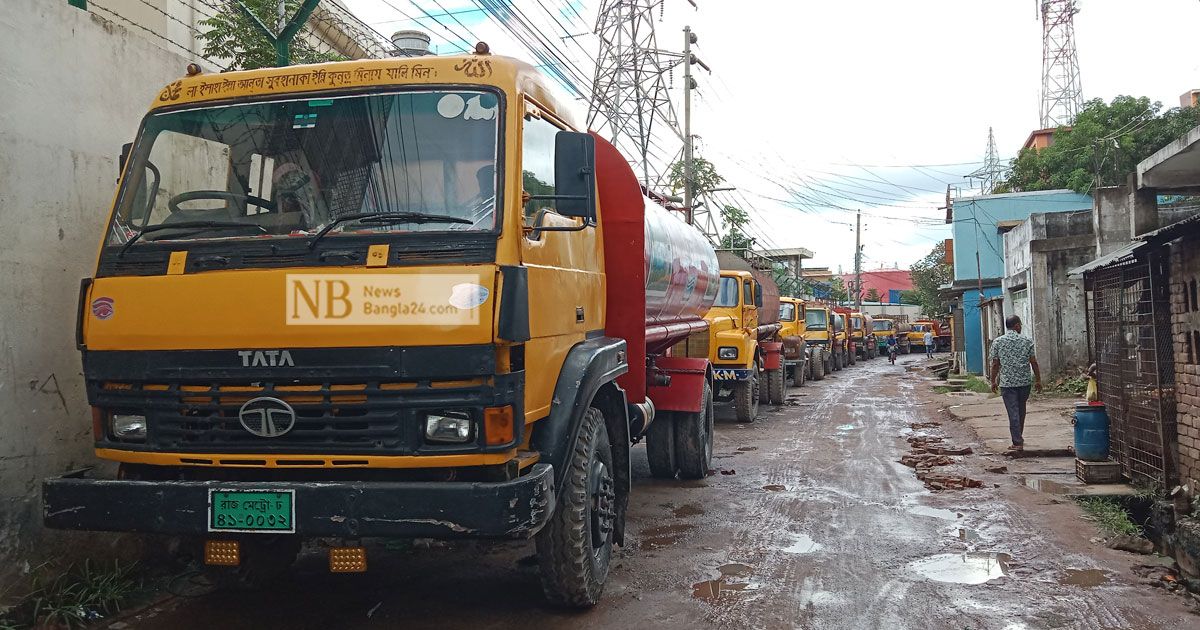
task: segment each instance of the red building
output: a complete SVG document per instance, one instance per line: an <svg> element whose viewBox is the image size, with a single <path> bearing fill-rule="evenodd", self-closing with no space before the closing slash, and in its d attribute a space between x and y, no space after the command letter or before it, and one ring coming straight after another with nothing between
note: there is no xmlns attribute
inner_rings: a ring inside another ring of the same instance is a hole
<svg viewBox="0 0 1200 630"><path fill-rule="evenodd" d="M891 269L880 269L862 271L863 293L864 301L873 288L878 292L880 301L894 303L899 302L899 292L913 289L911 277L909 270ZM854 274L842 274L842 279L846 287L852 287L855 279Z"/></svg>

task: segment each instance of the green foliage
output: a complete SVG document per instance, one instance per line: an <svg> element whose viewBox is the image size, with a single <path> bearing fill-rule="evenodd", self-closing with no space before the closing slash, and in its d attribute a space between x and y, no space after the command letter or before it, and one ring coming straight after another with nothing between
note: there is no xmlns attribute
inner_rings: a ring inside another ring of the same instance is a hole
<svg viewBox="0 0 1200 630"><path fill-rule="evenodd" d="M1080 504L1090 520L1094 522L1101 531L1110 536L1121 535L1138 536L1142 534L1142 529L1132 522L1123 506L1118 502L1110 498L1100 497L1079 498Z"/></svg>
<svg viewBox="0 0 1200 630"><path fill-rule="evenodd" d="M963 385L964 391L979 393L990 393L992 392L990 383L983 379L975 375L968 375Z"/></svg>
<svg viewBox="0 0 1200 630"><path fill-rule="evenodd" d="M849 293L842 278L835 276L830 282L829 299L832 301L841 303L849 300Z"/></svg>
<svg viewBox="0 0 1200 630"><path fill-rule="evenodd" d="M943 310L942 300L938 295L938 287L950 282L953 277L953 271L951 266L945 262L946 254L944 241L937 243L931 252L911 267L910 274L914 287L913 291L906 291L901 294L902 302L906 303L919 304L924 315L933 316L941 314Z"/></svg>
<svg viewBox="0 0 1200 630"><path fill-rule="evenodd" d="M746 235L744 230L750 221L749 214L744 210L731 205L725 205L720 211L721 220L726 232L721 241L721 249L743 250L751 248L756 243L755 239Z"/></svg>
<svg viewBox="0 0 1200 630"><path fill-rule="evenodd" d="M198 36L204 43L203 56L211 58L231 59L229 70L255 69L276 66L276 51L274 46L248 16L241 11L233 1L221 5L211 17L200 22L206 30ZM344 60L345 57L333 52L318 51L306 37L307 30L302 28L291 44L290 55L292 63L302 64ZM241 0L251 12L270 28L277 25L277 0ZM289 17L295 15L303 0L284 0L286 13Z"/></svg>
<svg viewBox="0 0 1200 630"><path fill-rule="evenodd" d="M1098 172L1101 186L1122 185L1139 162L1196 126L1200 124L1200 108L1171 108L1160 114L1163 105L1145 97L1118 96L1109 104L1097 98L1087 102L1070 128L1059 128L1054 135L1054 144L1041 150L1025 149L1011 163L1010 176L998 185L995 193L1069 188L1081 193L1088 193L1096 184Z"/></svg>
<svg viewBox="0 0 1200 630"><path fill-rule="evenodd" d="M693 169L693 194L698 196L719 187L725 180L716 170L714 165L706 159L697 157L692 159ZM671 165L668 172L667 181L673 194L678 194L683 191L685 180L685 160L680 160Z"/></svg>
<svg viewBox="0 0 1200 630"><path fill-rule="evenodd" d="M871 288L867 290L864 300L870 302L879 302L881 297L879 291L875 288Z"/></svg>
<svg viewBox="0 0 1200 630"><path fill-rule="evenodd" d="M86 561L82 566L72 567L61 573L43 572L35 575L30 592L15 606L0 616L0 629L28 627L47 628L82 628L106 616L119 612L121 608L140 588L140 582L134 575L135 564L121 564L115 561L111 567L93 565Z"/></svg>

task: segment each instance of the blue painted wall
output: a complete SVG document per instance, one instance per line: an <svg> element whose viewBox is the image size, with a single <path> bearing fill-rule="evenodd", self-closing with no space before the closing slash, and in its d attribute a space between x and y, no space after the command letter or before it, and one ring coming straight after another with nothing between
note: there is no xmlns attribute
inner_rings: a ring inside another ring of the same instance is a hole
<svg viewBox="0 0 1200 630"><path fill-rule="evenodd" d="M900 303L900 296L901 290L897 289L889 289L887 301L890 303L896 304Z"/></svg>
<svg viewBox="0 0 1200 630"><path fill-rule="evenodd" d="M954 273L956 281L978 278L1001 278L1004 274L1003 247L1002 236L997 229L998 222L1028 219L1030 214L1088 210L1092 209L1092 198L1069 190L1058 190L994 195L956 199L953 203ZM976 251L980 254L978 269L976 261Z"/></svg>
<svg viewBox="0 0 1200 630"><path fill-rule="evenodd" d="M954 275L956 281L973 281L978 278L989 279L1003 278L1004 272L1003 247L1002 235L998 231L998 223L1008 221L1025 220L1032 214L1090 210L1093 206L1091 197L1068 190L1056 190L992 195L956 199L953 203ZM983 346L980 316L978 306L979 294L978 290L968 290L963 297L963 320L967 369L973 373L982 374L984 366ZM995 287L982 291L986 299L1001 294L1001 288ZM977 267L976 252L980 255Z"/></svg>
<svg viewBox="0 0 1200 630"><path fill-rule="evenodd" d="M984 374L984 363L982 333L982 325L979 308L979 291L973 289L965 292L963 296L963 326L966 350L966 362L968 371L977 374ZM986 300L998 296L1003 292L1001 287L983 288L983 294Z"/></svg>

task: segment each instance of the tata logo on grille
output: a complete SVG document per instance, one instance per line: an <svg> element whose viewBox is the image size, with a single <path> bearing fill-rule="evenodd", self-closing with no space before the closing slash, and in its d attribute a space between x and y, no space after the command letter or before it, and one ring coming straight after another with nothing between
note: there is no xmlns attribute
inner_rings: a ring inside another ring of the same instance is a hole
<svg viewBox="0 0 1200 630"><path fill-rule="evenodd" d="M292 356L288 350L243 350L237 352L243 367L294 367Z"/></svg>
<svg viewBox="0 0 1200 630"><path fill-rule="evenodd" d="M289 432L295 426L296 414L293 408L285 401L272 397L259 397L247 401L239 410L238 415L240 423L246 431L257 436L267 438L279 437Z"/></svg>

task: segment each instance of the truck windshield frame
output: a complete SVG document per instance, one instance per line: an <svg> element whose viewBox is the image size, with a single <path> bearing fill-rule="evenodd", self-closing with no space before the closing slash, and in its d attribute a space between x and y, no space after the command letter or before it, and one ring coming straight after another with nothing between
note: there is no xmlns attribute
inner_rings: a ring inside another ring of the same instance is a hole
<svg viewBox="0 0 1200 630"><path fill-rule="evenodd" d="M723 307L727 308L739 306L740 301L740 296L739 291L740 287L739 278L723 276L720 279L716 298L713 305L715 307Z"/></svg>
<svg viewBox="0 0 1200 630"><path fill-rule="evenodd" d="M893 322L886 320L874 320L873 325L873 331L878 332L890 332L894 329Z"/></svg>
<svg viewBox="0 0 1200 630"><path fill-rule="evenodd" d="M779 317L780 321L792 322L796 320L796 304L788 302L781 302L780 307L780 312Z"/></svg>
<svg viewBox="0 0 1200 630"><path fill-rule="evenodd" d="M346 220L329 232L330 241L391 238L412 242L436 233L453 238L454 234L497 235L503 223L504 94L486 86L421 86L377 92L283 95L154 111L144 118L105 236L105 249L122 248L148 227L199 221L245 222L247 230L160 229L135 240L132 250L199 244L267 242L305 245L312 236L339 217L366 212L413 213L450 216L459 220L364 223Z"/></svg>
<svg viewBox="0 0 1200 630"><path fill-rule="evenodd" d="M823 309L808 309L805 314L805 319L806 327L812 329L826 329L828 325L828 312Z"/></svg>

